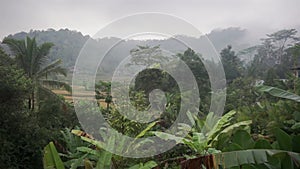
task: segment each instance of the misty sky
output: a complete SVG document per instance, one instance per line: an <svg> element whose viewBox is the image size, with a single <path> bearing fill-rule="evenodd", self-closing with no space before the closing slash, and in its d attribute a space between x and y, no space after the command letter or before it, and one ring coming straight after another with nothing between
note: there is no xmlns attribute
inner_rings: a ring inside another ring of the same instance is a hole
<svg viewBox="0 0 300 169"><path fill-rule="evenodd" d="M183 18L194 25L202 32L207 33L216 28L237 27L248 29L254 33L263 34L285 28L300 28L300 0L207 0L205 1L199 0L109 0L41 0L0 0L1 4L0 7L1 16L0 23L0 39L7 35L22 31L37 30L52 28L56 29L65 28L79 31L86 35L93 35L101 28L115 19L131 14L143 12L160 12L174 15Z"/></svg>

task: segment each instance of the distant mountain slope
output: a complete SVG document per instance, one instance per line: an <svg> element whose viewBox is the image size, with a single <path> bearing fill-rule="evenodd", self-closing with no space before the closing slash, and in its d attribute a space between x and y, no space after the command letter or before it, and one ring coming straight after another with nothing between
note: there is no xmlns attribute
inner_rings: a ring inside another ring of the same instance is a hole
<svg viewBox="0 0 300 169"><path fill-rule="evenodd" d="M76 59L81 49L90 36L85 36L81 33L76 31L72 31L67 29L61 29L57 31L53 29L49 29L44 31L37 30L28 32L21 32L13 35L9 35L10 38L23 39L27 36L32 37L36 37L38 43L51 42L56 45L51 49L50 56L51 60L61 58L65 67L72 68L75 64ZM165 40L128 40L124 42L120 43L117 49L108 54L106 61L111 64L107 66L107 70L103 70L110 72L113 65L118 64L114 61L120 59L123 57L128 55L130 50L134 48L138 45L160 45L161 47L174 53L183 52L187 48L171 39L167 39ZM244 43L247 32L239 28L229 28L227 29L223 29L215 30L208 34L207 36L215 47L218 52L219 52L228 45L232 45L236 51L250 46L250 44ZM97 46L96 49L99 50L103 49L103 47L111 46L115 43L121 39L110 37L112 38L107 38L92 40L93 45ZM201 44L205 43L203 37L198 38L188 37L183 37L188 41L192 41Z"/></svg>
<svg viewBox="0 0 300 169"><path fill-rule="evenodd" d="M248 32L244 29L243 29L236 27L230 27L232 28L222 29L218 29L214 30L208 34L207 35L207 36L213 44L215 46L216 50L220 52L223 49L228 45L232 45L234 49L239 50L250 46L250 45L247 41L247 34Z"/></svg>
<svg viewBox="0 0 300 169"><path fill-rule="evenodd" d="M82 47L85 43L90 37L88 36L83 36L80 32L72 31L71 31L67 29L61 29L57 31L53 29L49 29L45 31L34 30L36 31L30 31L29 33L23 32L7 36L10 38L23 39L27 36L32 37L36 37L37 43L51 42L55 45L51 50L49 55L50 55L51 60L58 59L56 58L61 58L63 62L63 64L67 67L73 66L79 53Z"/></svg>

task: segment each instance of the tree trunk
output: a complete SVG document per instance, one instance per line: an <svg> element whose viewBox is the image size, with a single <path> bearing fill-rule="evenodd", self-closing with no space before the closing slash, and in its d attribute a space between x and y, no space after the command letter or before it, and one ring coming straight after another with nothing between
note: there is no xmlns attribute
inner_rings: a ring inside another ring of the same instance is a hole
<svg viewBox="0 0 300 169"><path fill-rule="evenodd" d="M208 155L206 156L202 156L197 158L185 160L186 161L181 162L181 169L203 169L203 167L201 166L203 166L207 169L216 169L218 168L213 155Z"/></svg>
<svg viewBox="0 0 300 169"><path fill-rule="evenodd" d="M32 94L32 100L31 98L32 102L32 110L34 110L35 106L35 101L34 92L32 92L31 96Z"/></svg>
<svg viewBox="0 0 300 169"><path fill-rule="evenodd" d="M106 109L109 110L109 102L106 102L107 106L106 104Z"/></svg>
<svg viewBox="0 0 300 169"><path fill-rule="evenodd" d="M28 100L28 109L32 110L31 109L31 97L29 97Z"/></svg>

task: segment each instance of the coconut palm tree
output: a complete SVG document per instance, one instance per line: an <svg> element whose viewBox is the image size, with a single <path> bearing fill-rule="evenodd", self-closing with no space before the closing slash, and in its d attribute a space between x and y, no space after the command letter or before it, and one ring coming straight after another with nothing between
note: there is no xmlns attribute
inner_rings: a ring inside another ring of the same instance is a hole
<svg viewBox="0 0 300 169"><path fill-rule="evenodd" d="M10 38L5 38L2 43L8 46L15 57L16 64L22 69L23 69L27 76L32 80L33 88L31 93L28 99L28 107L33 110L38 103L38 92L42 90L52 95L56 95L51 91L46 86L64 87L66 90L71 91L71 87L65 83L53 80L48 80L47 77L52 74L56 75L60 74L66 76L66 69L60 67L61 62L60 58L48 64L46 64L49 60L48 55L50 50L53 45L52 43L44 43L38 46L35 38L26 37L24 40L18 40Z"/></svg>

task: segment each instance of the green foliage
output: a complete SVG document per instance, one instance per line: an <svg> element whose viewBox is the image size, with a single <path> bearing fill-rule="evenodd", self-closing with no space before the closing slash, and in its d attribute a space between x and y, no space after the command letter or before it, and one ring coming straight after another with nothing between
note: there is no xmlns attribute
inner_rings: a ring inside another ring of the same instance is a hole
<svg viewBox="0 0 300 169"><path fill-rule="evenodd" d="M211 92L210 83L207 71L202 61L204 58L200 55L202 54L198 54L190 48L189 48L182 53L177 54L177 55L181 60L185 62L185 63L189 68L192 72L197 82L197 83L199 90L200 100L201 98L200 111L203 112L207 112L209 111L210 93ZM184 71L183 71L182 74L184 78ZM176 72L180 73L180 69ZM207 64L210 61L206 61Z"/></svg>
<svg viewBox="0 0 300 169"><path fill-rule="evenodd" d="M209 127L210 126L212 125L208 123L214 123L209 117L209 115L213 117L213 113L210 113L207 117L205 121L206 122L201 122L201 120L196 117L195 118L196 122L196 126L200 127L195 129L197 130L192 130L192 133L185 138L183 138L166 133L162 132L153 132L154 134L164 140L172 140L176 141L177 144L181 143L185 144L192 150L199 154L205 155L208 151L216 153L220 151L214 150L208 148L216 148L216 144L220 141L221 137L228 137L232 135L237 129L246 127L250 125L252 121L244 121L232 124L231 118L237 113L233 111L232 111L227 114L219 119L217 121L212 127L213 128L206 128L204 131L207 131L203 133L202 133L205 126L207 123Z"/></svg>
<svg viewBox="0 0 300 169"><path fill-rule="evenodd" d="M95 152L92 152L96 150L91 149L90 146L92 144L89 144L81 140L80 137L76 136L75 135L71 133L70 129L66 128L62 131L61 132L63 137L62 141L62 145L64 148L60 154L64 162L64 165L68 168L76 169L77 167L84 166L93 166L93 164L89 161L85 161L85 159L89 157L90 158L94 157ZM75 127L78 129L80 128ZM88 155L91 154L90 156Z"/></svg>
<svg viewBox="0 0 300 169"><path fill-rule="evenodd" d="M157 163L153 161L149 161L144 164L143 163L137 164L133 166L128 168L129 169L151 169L157 166Z"/></svg>
<svg viewBox="0 0 300 169"><path fill-rule="evenodd" d="M24 75L24 71L17 68L13 60L0 49L0 77L1 75L0 84L0 91L1 95L0 100L0 122L1 126L0 133L0 145L1 143L0 152L1 152L0 159L0 168L11 168L13 169L22 167L27 168L31 168L35 165L31 160L41 161L41 158L38 158L39 151L36 145L40 143L34 143L33 139L27 140L29 138L33 136L34 134L30 132L36 131L36 125L32 124L33 120L31 118L30 114L31 112L26 109L24 102L27 98L27 94L31 91L31 80ZM29 147L31 148L24 148Z"/></svg>
<svg viewBox="0 0 300 169"><path fill-rule="evenodd" d="M151 91L155 89L160 89L164 91L169 93L173 93L180 90L177 89L179 89L175 81L172 76L171 76L166 72L163 71L159 69L154 68L148 69L150 68L147 69L142 71L138 73L135 79L134 83L134 87L132 88L132 92L144 92L147 97Z"/></svg>
<svg viewBox="0 0 300 169"><path fill-rule="evenodd" d="M147 131L148 133L150 129L151 130L157 123L156 121L151 123L147 126L147 127L136 136L136 138L140 138L146 135Z"/></svg>
<svg viewBox="0 0 300 169"><path fill-rule="evenodd" d="M295 29L279 31L269 35L263 41L261 45L254 48L257 52L249 67L244 67L240 59L230 46L222 50L221 55L228 82L226 112L220 119L212 113L206 114L209 106L210 94L210 89L207 72L199 57L191 48L176 56L188 65L195 77L200 90L201 103L199 117L188 117L195 120L195 126L191 127L185 124L181 124L180 131L191 130L187 136L183 138L168 133L160 132L168 128L176 118L180 107L181 97L175 80L165 72L158 69L157 61L162 60L167 63L169 58L163 55L159 47L139 46L131 51L132 63L153 67L139 73L135 80L135 84L130 90L130 102L139 110L146 110L149 106L148 95L154 89L159 88L164 90L167 101L166 108L158 121L151 123L147 126L130 120L122 116L112 104L111 83L102 81L96 84L97 99L104 99L107 104L106 109L100 109L109 124L121 133L138 138L145 138L154 134L164 140L173 140L178 144L174 149L158 156L145 159L132 159L116 156L102 148L126 152L129 148L138 150L141 144L137 139L125 146L126 142L114 134L108 136L106 128L99 131L104 140L95 140L82 132L78 128L71 134L69 128L60 134L60 130L66 127L72 128L78 124L72 105L66 104L63 98L58 98L49 88L64 88L71 92L70 86L58 80L55 75L66 75L66 71L61 67L61 62L57 57L63 56L63 60L70 66L74 59L67 59L78 55L77 49L68 51L70 45L75 45L67 39L61 42L56 41L52 30L46 31L47 36L57 43L55 47L50 43L44 43L45 37L37 35L37 40L28 37L21 40L5 38L3 42L8 45L15 56L11 58L0 49L0 88L1 98L0 121L1 125L0 134L0 168L42 168L42 157L41 150L47 144L45 148L44 164L45 168L84 168L88 169L97 168L152 168L157 166L166 168L177 167L178 161L169 162L174 158L191 158L201 155L214 154L215 161L221 168L300 168L300 162L300 117L299 92L300 86L299 79L291 74L290 68L298 66L300 50ZM102 73L113 68L115 56L108 59L110 62ZM255 83L264 79L266 85L255 88ZM30 110L26 109L27 98ZM250 77L243 77L245 71ZM87 113L90 119L96 117ZM35 36L35 32L31 32L30 37ZM57 31L63 34L69 31ZM145 141L151 141L151 137ZM282 80L277 78L287 78Z"/></svg>
<svg viewBox="0 0 300 169"><path fill-rule="evenodd" d="M299 121L298 114L299 105L297 102L299 96L293 93L274 87L262 85L257 87L258 91L267 93L276 97L272 97L268 100L274 99L270 102L271 101L262 100L251 106L244 106L242 109L244 115L240 114L240 117L245 116L252 116L253 122L252 130L256 133L266 134L271 133L267 131L270 130L274 127L279 127L290 133L299 133L297 126ZM277 100L280 98L284 98L285 99Z"/></svg>
<svg viewBox="0 0 300 169"><path fill-rule="evenodd" d="M58 154L58 153L53 143L54 142L50 142L44 149L44 157L43 159L44 169L65 169L64 165Z"/></svg>
<svg viewBox="0 0 300 169"><path fill-rule="evenodd" d="M262 92L266 92L273 96L281 98L283 98L291 100L298 102L300 102L300 96L297 95L287 91L274 87L270 86L260 85L261 86L257 86L258 90Z"/></svg>
<svg viewBox="0 0 300 169"><path fill-rule="evenodd" d="M221 56L222 62L224 69L227 81L230 82L237 78L241 76L243 68L242 63L235 53L236 52L232 51L232 47L230 45L226 47L228 48L223 49L220 54Z"/></svg>
<svg viewBox="0 0 300 169"><path fill-rule="evenodd" d="M48 85L52 85L56 86L65 87L70 90L70 87L62 82L59 83L54 81L47 80L47 76L52 75L61 74L66 76L66 70L59 66L61 64L61 60L56 60L50 63L47 63L48 55L50 50L53 45L52 43L44 43L40 45L37 45L35 38L31 38L27 37L27 38L23 40L19 40L8 38L6 38L1 42L9 46L10 50L14 53L16 65L25 72L26 76L32 80L33 88L29 96L28 107L33 110L36 105L38 105L39 101L37 95L38 88L45 87L40 83L47 83ZM46 81L43 81L46 76Z"/></svg>
<svg viewBox="0 0 300 169"><path fill-rule="evenodd" d="M60 135L59 132L60 128L66 126L72 126L77 120L73 110L68 104L63 106L56 100L51 100L53 99L52 95L46 94L43 92L39 92L39 97L44 98L43 102L39 102L39 111L28 110L26 103L28 103L28 98L33 90L34 83L33 79L29 78L26 72L18 66L16 60L8 56L0 49L0 73L1 77L0 84L1 95L0 114L0 121L1 125L0 136L1 151L0 162L0 168L23 168L27 169L42 168L42 150L45 145L49 143L50 140L58 140Z"/></svg>
<svg viewBox="0 0 300 169"><path fill-rule="evenodd" d="M252 105L247 106L240 108L240 113L238 114L238 118L239 120L243 120L252 119L253 122L251 126L251 131L259 135L259 134L266 135L270 134L270 130L275 127L278 127L282 128L287 125L287 122L292 119L293 119L293 114L290 112L293 112L298 106L293 103L288 103L285 101L280 101L275 103L271 103L265 100L262 101Z"/></svg>
<svg viewBox="0 0 300 169"><path fill-rule="evenodd" d="M144 125L140 123L133 121L130 120L125 117L121 114L113 107L109 111L102 109L104 116L107 120L109 125L119 132L129 136L134 137L141 131L142 131Z"/></svg>
<svg viewBox="0 0 300 169"><path fill-rule="evenodd" d="M20 69L18 69L13 60L8 56L0 49L0 74L1 78L0 83L1 84L0 89L1 96L0 101L2 103L16 102L24 99L25 97L29 92L32 84L30 79L29 79L24 75L24 71Z"/></svg>
<svg viewBox="0 0 300 169"><path fill-rule="evenodd" d="M76 135L70 135L71 131L68 131L64 132L68 135L69 140L76 140L75 145L74 142L67 141L69 145L72 145L68 151L68 153L63 155L65 156L66 155L69 160L64 163L71 168L75 169L81 166L85 166L87 165L92 167L95 166L95 168L99 169L110 168L112 160L112 154L102 149L103 146L101 142L99 142L87 137L81 136L83 132L79 130L72 130L72 133ZM94 148L90 148L91 146L89 145L93 145L97 147L96 149ZM82 142L77 139L79 139L85 142ZM115 142L111 140L109 140L113 143ZM115 137L111 137L112 140ZM88 161L85 160L88 159Z"/></svg>
<svg viewBox="0 0 300 169"><path fill-rule="evenodd" d="M106 150L110 150L111 151L115 150L121 152L125 152L131 149L137 149L140 144L137 144L137 146L133 147L133 143L129 143L125 147L125 140L120 139L117 134L113 134L107 135L102 127L100 134L104 141L95 140L88 136L83 136L83 132L79 130L72 130L71 132L83 141L95 146L96 148L92 149L86 146L81 146L76 148L76 151L81 152L81 157L80 155L72 156L73 157L72 161L67 161L68 165L71 163L71 167L76 168L84 165L84 159L88 159L90 166L101 169L105 168L109 168L117 166L124 168L129 166L124 165L128 162L124 163L127 160L117 156L116 156ZM155 167L157 164L153 161L149 161L144 164L140 162L132 166L133 168L140 167L145 169ZM152 122L143 131L136 136L136 138L140 138L145 136L148 131L152 129L156 122ZM118 163L116 163L114 159L118 159L121 161Z"/></svg>
<svg viewBox="0 0 300 169"><path fill-rule="evenodd" d="M272 132L276 138L278 143L278 145L281 150L292 151L292 140L290 136L288 134L281 130L277 128L276 128L272 130Z"/></svg>
<svg viewBox="0 0 300 169"><path fill-rule="evenodd" d="M273 149L270 142L262 138L254 141L249 133L244 130L240 130L230 137L225 144L228 145L221 151L226 151L223 153L215 155L219 165L229 167L227 168L238 166L245 166L245 164L252 164L253 167L263 166L268 167L273 166L273 167L277 166L281 167L290 166L292 169L294 165L299 167L299 160L300 154L290 151L294 150L293 145L291 141L295 136L290 136L286 133L278 128L273 128L272 132L277 140L272 144L279 146L274 148L279 150L271 150Z"/></svg>
<svg viewBox="0 0 300 169"><path fill-rule="evenodd" d="M272 82L270 81L275 80L271 78L278 77L282 79L287 77L285 73L289 72L291 67L295 66L295 63L299 61L295 58L295 53L292 52L294 47L291 47L300 39L296 36L297 32L295 29L290 29L286 30L282 30L275 32L271 34L267 34L267 38L262 39L262 43L257 49L257 53L254 58L248 70L248 75L255 77L260 78L266 79L267 82Z"/></svg>
<svg viewBox="0 0 300 169"><path fill-rule="evenodd" d="M235 151L227 152L215 155L216 159L216 160L220 166L228 168L235 167L241 167L242 165L249 164L262 164L268 161L268 152L265 150L244 150L240 151Z"/></svg>
<svg viewBox="0 0 300 169"><path fill-rule="evenodd" d="M166 62L168 61L168 57L164 56L162 53L161 49L157 46L149 47L151 46L138 46L137 48L133 49L130 51L131 57L131 64L128 65L129 66L132 64L137 65L143 65L148 66L146 67L152 66L157 63Z"/></svg>
<svg viewBox="0 0 300 169"><path fill-rule="evenodd" d="M260 96L256 89L254 85L255 79L248 77L241 77L231 81L233 82L227 85L226 97L225 112L227 112L231 110L237 110L242 107L249 106L250 106L259 100Z"/></svg>
<svg viewBox="0 0 300 169"><path fill-rule="evenodd" d="M107 105L106 109L109 110L110 106L109 108L110 103L112 103L111 88L111 82L99 81L95 86L95 91L97 95L96 96L97 99L104 99L104 100Z"/></svg>
<svg viewBox="0 0 300 169"><path fill-rule="evenodd" d="M47 30L38 31L38 30L28 32L28 33L23 32L7 36L10 38L17 39L21 40L26 38L28 36L32 38L35 37L38 44L42 44L46 42L50 42L54 44L56 45L54 46L53 46L49 52L50 60L52 61L61 58L63 61L64 65L68 67L70 66L74 66L75 64L76 58L85 42L88 40L89 36L84 36L79 32L73 31L66 29L61 29L56 31L52 29Z"/></svg>

